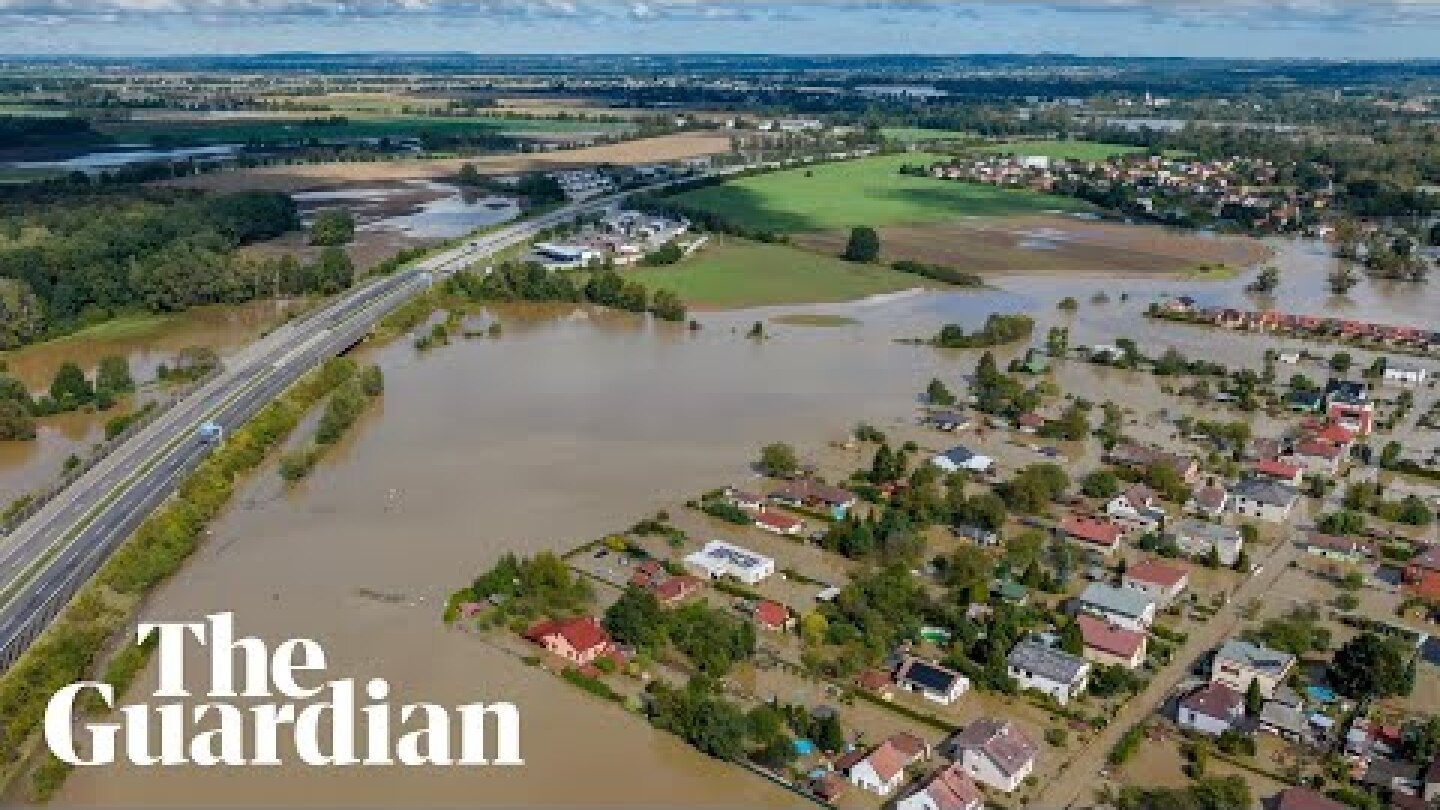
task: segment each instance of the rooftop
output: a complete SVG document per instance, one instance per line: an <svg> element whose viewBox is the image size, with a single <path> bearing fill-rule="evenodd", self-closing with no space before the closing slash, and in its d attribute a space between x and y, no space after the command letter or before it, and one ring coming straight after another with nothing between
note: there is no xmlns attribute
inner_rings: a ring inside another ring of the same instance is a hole
<svg viewBox="0 0 1440 810"><path fill-rule="evenodd" d="M1225 642L1217 653L1217 660L1231 661L1253 670L1277 677L1282 677L1296 661L1295 656L1285 652L1270 649L1254 643L1238 639L1232 639Z"/></svg>
<svg viewBox="0 0 1440 810"><path fill-rule="evenodd" d="M1291 486L1273 481L1251 478L1242 481L1235 486L1234 491L1237 497L1243 498L1265 505L1289 507L1293 505L1299 496L1298 490Z"/></svg>
<svg viewBox="0 0 1440 810"><path fill-rule="evenodd" d="M1125 573L1125 578L1143 582L1157 584L1168 590L1177 586L1188 578L1188 573L1184 568L1153 560L1149 560L1134 565L1128 568Z"/></svg>
<svg viewBox="0 0 1440 810"><path fill-rule="evenodd" d="M1089 668L1088 662L1083 658L1038 642L1030 641L1022 641L1013 648L1008 657L1008 663L1013 667L1025 670L1055 683L1066 684L1075 684Z"/></svg>
<svg viewBox="0 0 1440 810"><path fill-rule="evenodd" d="M976 750L986 755L1000 770L1008 775L1018 773L1037 756L1039 748L1014 722L985 716L973 722L952 737L951 742L957 751Z"/></svg>
<svg viewBox="0 0 1440 810"><path fill-rule="evenodd" d="M1181 700L1180 706L1192 712L1213 718L1227 721L1233 719L1244 707L1244 695L1222 684L1212 682L1201 687Z"/></svg>
<svg viewBox="0 0 1440 810"><path fill-rule="evenodd" d="M1147 611L1153 609L1154 601L1150 596L1141 591L1132 588L1116 587L1100 582L1091 582L1084 590L1079 597L1081 604L1091 606L1109 613L1136 618L1143 617Z"/></svg>
<svg viewBox="0 0 1440 810"><path fill-rule="evenodd" d="M1145 643L1145 635L1112 624L1100 618L1088 615L1082 615L1076 618L1084 640L1084 645L1128 660L1137 653Z"/></svg>

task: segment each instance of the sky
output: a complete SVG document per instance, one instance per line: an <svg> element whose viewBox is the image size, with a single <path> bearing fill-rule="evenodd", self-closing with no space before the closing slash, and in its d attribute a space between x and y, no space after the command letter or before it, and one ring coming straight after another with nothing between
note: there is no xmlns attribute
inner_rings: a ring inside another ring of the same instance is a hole
<svg viewBox="0 0 1440 810"><path fill-rule="evenodd" d="M813 2L772 2L768 0L0 0L0 54L136 55L257 53L287 51L466 51L480 53L635 53L714 52L821 54L928 53L1063 53L1110 56L1182 56L1374 58L1440 57L1440 0L945 0L817 0Z"/></svg>

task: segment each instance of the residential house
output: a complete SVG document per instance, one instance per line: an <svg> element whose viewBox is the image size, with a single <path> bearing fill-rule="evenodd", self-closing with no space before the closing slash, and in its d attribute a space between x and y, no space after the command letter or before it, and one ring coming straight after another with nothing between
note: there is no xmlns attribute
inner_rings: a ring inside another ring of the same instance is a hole
<svg viewBox="0 0 1440 810"><path fill-rule="evenodd" d="M1428 369L1416 366L1406 366L1392 367L1386 366L1382 377L1385 382L1400 385L1417 386L1426 382L1429 377Z"/></svg>
<svg viewBox="0 0 1440 810"><path fill-rule="evenodd" d="M1168 533L1182 552L1193 557L1207 557L1213 549L1221 564L1227 566L1233 566L1238 559L1243 545L1243 537L1238 530L1230 527L1195 519L1183 519L1172 526Z"/></svg>
<svg viewBox="0 0 1440 810"><path fill-rule="evenodd" d="M1007 659L1009 675L1014 678L1022 689L1030 689L1050 695L1061 705L1066 705L1069 701L1083 692L1087 685L1091 666L1084 658L1035 641L1022 641L1012 649Z"/></svg>
<svg viewBox="0 0 1440 810"><path fill-rule="evenodd" d="M920 694L928 699L947 706L958 699L970 689L970 682L965 676L941 665L910 656L896 669L894 682L903 689Z"/></svg>
<svg viewBox="0 0 1440 810"><path fill-rule="evenodd" d="M825 484L810 478L803 478L787 482L769 494L770 501L780 504L805 508L827 510L840 517L858 502L858 497L845 489Z"/></svg>
<svg viewBox="0 0 1440 810"><path fill-rule="evenodd" d="M968 539L980 546L995 546L1000 544L1000 537L997 532L975 525L962 523L953 526L952 531L956 536Z"/></svg>
<svg viewBox="0 0 1440 810"><path fill-rule="evenodd" d="M1199 463L1195 458L1131 442L1122 442L1115 445L1107 457L1111 463L1139 471L1156 464L1169 467L1174 471L1187 483L1193 484L1198 479L1200 471Z"/></svg>
<svg viewBox="0 0 1440 810"><path fill-rule="evenodd" d="M1147 647L1147 635L1125 628L1098 617L1087 615L1082 615L1076 618L1084 641L1084 657L1094 663L1106 666L1120 666L1134 670L1144 663Z"/></svg>
<svg viewBox="0 0 1440 810"><path fill-rule="evenodd" d="M1374 431L1374 403L1366 402L1352 403L1331 400L1327 406L1325 412L1328 418L1356 434L1362 436L1368 436Z"/></svg>
<svg viewBox="0 0 1440 810"><path fill-rule="evenodd" d="M995 462L993 458L973 451L963 446L958 446L932 458L931 463L946 473L953 473L963 471L979 473L985 473L994 468Z"/></svg>
<svg viewBox="0 0 1440 810"><path fill-rule="evenodd" d="M867 669L859 674L856 678L856 685L863 690L878 696L888 701L893 695L894 682L890 676L884 672L874 669Z"/></svg>
<svg viewBox="0 0 1440 810"><path fill-rule="evenodd" d="M1265 702L1257 721L1257 728L1291 742L1308 741L1312 737L1310 725L1306 716L1304 702L1295 691L1285 686L1279 686L1272 697Z"/></svg>
<svg viewBox="0 0 1440 810"><path fill-rule="evenodd" d="M780 603L769 600L758 600L752 608L752 617L758 626L776 632L783 632L793 626L794 620L788 608Z"/></svg>
<svg viewBox="0 0 1440 810"><path fill-rule="evenodd" d="M951 410L929 411L923 418L924 424L936 429L947 432L952 432L970 429L975 422L967 413Z"/></svg>
<svg viewBox="0 0 1440 810"><path fill-rule="evenodd" d="M1296 443L1292 450L1286 457L1286 463L1307 473L1332 477L1339 474L1341 466L1346 456L1345 447L1317 439L1306 439ZM1291 482L1292 486L1299 482Z"/></svg>
<svg viewBox="0 0 1440 810"><path fill-rule="evenodd" d="M1045 418L1034 412L1028 412L1016 418L1015 423L1018 429L1022 432L1029 434L1036 434L1045 426L1046 422Z"/></svg>
<svg viewBox="0 0 1440 810"><path fill-rule="evenodd" d="M1033 771L1039 751L1038 745L1012 721L986 717L975 721L951 737L944 746L947 754L975 781L1006 793L1014 792Z"/></svg>
<svg viewBox="0 0 1440 810"><path fill-rule="evenodd" d="M1142 592L1153 599L1162 607L1170 604L1189 586L1189 572L1180 566L1153 560L1149 560L1130 566L1122 577L1122 587Z"/></svg>
<svg viewBox="0 0 1440 810"><path fill-rule="evenodd" d="M1305 469L1302 465L1288 463L1277 458L1259 460L1254 466L1254 472L1256 477L1275 481L1297 487L1301 485Z"/></svg>
<svg viewBox="0 0 1440 810"><path fill-rule="evenodd" d="M1278 523L1288 520L1295 505L1299 499L1299 490L1292 486L1256 478L1242 480L1232 489L1232 507L1235 513L1240 515Z"/></svg>
<svg viewBox="0 0 1440 810"><path fill-rule="evenodd" d="M1191 514L1214 519L1223 515L1229 500L1229 492L1222 486L1206 485L1195 489L1185 506L1185 511Z"/></svg>
<svg viewBox="0 0 1440 810"><path fill-rule="evenodd" d="M1144 484L1134 484L1112 499L1106 506L1106 514L1114 521L1124 526L1129 530L1145 533L1157 532L1161 530L1167 516L1156 493Z"/></svg>
<svg viewBox="0 0 1440 810"><path fill-rule="evenodd" d="M589 665L598 658L611 652L615 648L608 634L596 618L587 616L557 620L545 620L532 627L526 635L529 640L542 646L549 652L577 666Z"/></svg>
<svg viewBox="0 0 1440 810"><path fill-rule="evenodd" d="M1408 594L1440 604L1440 546L1433 546L1413 556L1406 566L1403 575L1404 589Z"/></svg>
<svg viewBox="0 0 1440 810"><path fill-rule="evenodd" d="M835 763L836 770L845 774L850 782L870 792L883 797L890 795L903 784L906 768L929 756L929 748L923 741L913 735L903 732L891 736L882 742L868 753L853 752Z"/></svg>
<svg viewBox="0 0 1440 810"><path fill-rule="evenodd" d="M1258 681L1261 694L1267 698L1272 697L1296 665L1296 657L1288 653L1270 649L1254 643L1237 639L1232 639L1225 642L1216 654L1211 667L1211 680L1225 685L1242 693L1248 691L1251 681Z"/></svg>
<svg viewBox="0 0 1440 810"><path fill-rule="evenodd" d="M1099 617L1109 622L1136 632L1145 632L1154 621L1157 601L1145 591L1122 587L1115 587L1102 582L1092 582L1087 585L1076 601L1077 612Z"/></svg>
<svg viewBox="0 0 1440 810"><path fill-rule="evenodd" d="M1336 801L1313 789L1304 787L1290 787L1281 791L1276 797L1274 803L1274 810L1350 810L1349 806L1342 802Z"/></svg>
<svg viewBox="0 0 1440 810"><path fill-rule="evenodd" d="M938 771L923 782L914 791L895 803L896 810L983 810L985 803L983 794L958 761Z"/></svg>
<svg viewBox="0 0 1440 810"><path fill-rule="evenodd" d="M1077 515L1069 515L1061 522L1059 529L1063 534L1087 547L1106 555L1111 555L1117 551L1125 535L1125 528L1106 519Z"/></svg>
<svg viewBox="0 0 1440 810"><path fill-rule="evenodd" d="M703 582L694 576L686 575L671 576L659 561L651 559L640 564L629 580L631 586L649 590L664 607L673 607L699 592L703 587Z"/></svg>
<svg viewBox="0 0 1440 810"><path fill-rule="evenodd" d="M798 536L802 534L805 528L804 520L775 510L763 509L752 515L754 525L766 531L783 536Z"/></svg>
<svg viewBox="0 0 1440 810"><path fill-rule="evenodd" d="M1309 554L1340 562L1359 564L1364 562L1370 552L1370 547L1365 543L1355 538L1334 536L1316 531L1311 531L1304 534L1299 544Z"/></svg>
<svg viewBox="0 0 1440 810"><path fill-rule="evenodd" d="M1243 694L1221 683L1212 682L1197 689L1179 701L1177 708L1177 720L1180 727L1216 736L1235 728L1245 714L1245 699Z"/></svg>
<svg viewBox="0 0 1440 810"><path fill-rule="evenodd" d="M758 494L731 487L726 489L724 495L726 500L735 507L752 512L757 512L763 510L766 504L764 497Z"/></svg>
<svg viewBox="0 0 1440 810"><path fill-rule="evenodd" d="M714 579L732 577L748 585L755 585L775 573L776 563L773 559L722 541L709 541L702 549L685 557L684 563L705 578Z"/></svg>
<svg viewBox="0 0 1440 810"><path fill-rule="evenodd" d="M1296 390L1288 393L1284 399L1285 406L1296 413L1318 413L1324 409L1324 398L1322 393L1318 391Z"/></svg>

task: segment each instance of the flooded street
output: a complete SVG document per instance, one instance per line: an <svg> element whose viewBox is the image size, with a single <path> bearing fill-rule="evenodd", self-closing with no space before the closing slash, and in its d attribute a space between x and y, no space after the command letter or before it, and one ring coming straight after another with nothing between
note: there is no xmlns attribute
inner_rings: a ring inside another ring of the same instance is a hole
<svg viewBox="0 0 1440 810"><path fill-rule="evenodd" d="M147 768L77 769L58 798L61 804L113 805L282 804L308 805L679 804L690 806L797 806L798 798L694 752L674 738L439 622L444 598L505 553L568 549L712 487L745 480L760 445L782 439L805 451L843 437L858 420L884 425L913 416L918 392L936 375L957 387L979 354L898 344L896 338L931 336L946 321L978 326L991 311L1033 312L1039 341L1051 324L1072 325L1072 344L1131 336L1149 351L1165 345L1235 363L1258 358L1267 342L1230 333L1150 322L1140 314L1157 293L1193 294L1208 302L1245 304L1244 279L1209 284L1028 278L999 279L985 291L898 295L856 303L704 314L700 333L619 313L564 307L509 306L493 310L504 329L500 339L464 341L421 355L405 339L367 353L387 373L385 401L301 487L286 492L271 466L248 483L183 574L158 589L142 613L148 619L180 620L231 609L239 631L275 642L302 636L320 640L330 659L326 678L387 678L396 702L514 701L522 709L525 767L516 769L170 769L161 781ZM1143 415L1174 404L1149 377L1066 364L1055 377L1065 391L1097 400L1114 399ZM1365 281L1352 295L1352 314L1384 321L1417 322L1417 313L1440 311L1434 286L1388 293ZM1325 259L1284 249L1280 309L1324 312ZM834 328L774 326L763 343L742 337L752 322L800 311L853 316L860 324ZM1054 305L1067 294L1081 300L1080 311L1069 316ZM153 670L142 677L131 700L142 700L155 683ZM1112 304L1090 304L1096 289L1109 290ZM997 352L1003 363L1024 345Z"/></svg>

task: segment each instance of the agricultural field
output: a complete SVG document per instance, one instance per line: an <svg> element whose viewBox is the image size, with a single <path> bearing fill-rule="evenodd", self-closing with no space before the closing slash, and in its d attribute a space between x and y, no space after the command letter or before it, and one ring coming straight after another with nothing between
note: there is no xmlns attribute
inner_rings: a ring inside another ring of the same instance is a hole
<svg viewBox="0 0 1440 810"><path fill-rule="evenodd" d="M483 174L499 174L523 171L545 171L602 164L629 165L670 161L729 152L730 144L728 137L707 133L682 133L572 150L464 158L423 160L413 159L376 162L336 163L277 166L211 173L170 181L170 185L228 191L251 190L292 191L353 186L359 184L452 178L464 164L472 164Z"/></svg>
<svg viewBox="0 0 1440 810"><path fill-rule="evenodd" d="M940 158L933 154L913 153L812 166L748 177L679 195L677 200L716 212L749 229L794 233L868 226L933 223L965 216L1008 216L1056 211L1089 211L1088 203L1032 192L942 181L923 176L903 175L898 172L903 165L926 165Z"/></svg>
<svg viewBox="0 0 1440 810"><path fill-rule="evenodd" d="M710 246L678 265L634 271L633 277L650 287L671 290L689 305L703 308L724 309L770 305L839 302L932 285L923 278L894 271L884 266L855 264L836 258L780 245L758 243L727 237L724 244Z"/></svg>
<svg viewBox="0 0 1440 810"><path fill-rule="evenodd" d="M506 118L491 116L448 117L426 116L381 116L354 117L338 123L280 118L268 120L193 120L183 123L172 121L146 121L105 124L98 128L114 141L197 145L232 143L264 143L313 138L323 140L331 139L396 138L415 137L425 131L443 134L453 134L482 131L502 135L522 136L538 134L580 134L617 132L627 128L622 124L569 120Z"/></svg>
<svg viewBox="0 0 1440 810"><path fill-rule="evenodd" d="M879 228L883 259L890 261L904 259L948 266L972 273L1002 275L1041 274L1106 276L1110 277L1182 274L1194 280L1231 277L1240 270L1267 259L1272 251L1261 241L1247 238L1208 236L1171 230L1151 225L1134 225L1073 216L1039 215L984 219L966 219L919 225L897 225ZM811 250L832 254L843 252L847 234L841 231L798 234L794 243ZM1221 274L1213 268L1224 266L1229 271ZM1198 273L1202 267L1209 268L1203 277Z"/></svg>

